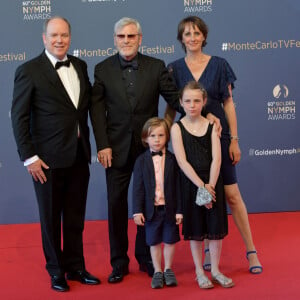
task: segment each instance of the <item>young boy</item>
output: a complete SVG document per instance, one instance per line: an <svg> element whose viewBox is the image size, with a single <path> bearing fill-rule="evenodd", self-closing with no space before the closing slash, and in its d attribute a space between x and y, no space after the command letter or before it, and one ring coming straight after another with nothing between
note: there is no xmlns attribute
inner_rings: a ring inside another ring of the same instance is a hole
<svg viewBox="0 0 300 300"><path fill-rule="evenodd" d="M164 283L168 286L177 286L177 280L171 268L175 250L175 243L180 240L179 231L179 225L182 221L182 204L180 192L179 169L174 155L166 149L166 145L170 138L169 129L166 120L155 117L148 120L145 124L142 131L142 141L144 145L149 147L149 150L140 155L135 163L133 185L133 204L134 222L139 226L145 226L146 237L146 241L150 248L154 269L154 273L151 284L151 288L162 288ZM164 261L165 263L164 272L162 272L161 262L162 250L161 243L164 242Z"/></svg>

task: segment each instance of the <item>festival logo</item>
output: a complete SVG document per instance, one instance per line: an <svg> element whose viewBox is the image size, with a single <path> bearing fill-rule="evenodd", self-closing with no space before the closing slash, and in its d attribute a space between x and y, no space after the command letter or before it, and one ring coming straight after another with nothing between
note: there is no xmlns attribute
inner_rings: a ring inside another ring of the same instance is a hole
<svg viewBox="0 0 300 300"><path fill-rule="evenodd" d="M270 156L291 156L296 155L300 153L300 148L294 147L290 148L288 148L282 149L283 148L264 149L258 149L250 148L249 151L249 156L263 157Z"/></svg>
<svg viewBox="0 0 300 300"><path fill-rule="evenodd" d="M23 61L27 60L26 59L26 52L22 52L16 53L12 52L8 52L6 53L0 53L0 63L3 62Z"/></svg>
<svg viewBox="0 0 300 300"><path fill-rule="evenodd" d="M117 53L117 50L113 48L109 47L105 49L81 49L77 48L73 50L73 55L80 58L88 58L97 57L101 57L105 58L113 55Z"/></svg>
<svg viewBox="0 0 300 300"><path fill-rule="evenodd" d="M101 57L105 58L113 55L117 53L117 49L110 47L109 47L105 49L81 49L77 48L73 50L73 55L80 58L84 58ZM159 45L151 46L143 45L139 47L139 52L146 55L156 56L165 55L173 55L175 51L175 46L176 45L173 44L169 45Z"/></svg>
<svg viewBox="0 0 300 300"><path fill-rule="evenodd" d="M212 12L213 1L211 0L183 0L184 9L184 13L190 13L188 14L195 13L207 13Z"/></svg>
<svg viewBox="0 0 300 300"><path fill-rule="evenodd" d="M227 41L222 43L221 46L222 51L233 51L237 52L246 51L263 51L268 50L289 49L300 48L300 40L292 39L287 40L283 39L278 39L280 40L260 41L261 40L256 41L248 42L250 41L244 42L233 41L229 42Z"/></svg>
<svg viewBox="0 0 300 300"><path fill-rule="evenodd" d="M51 18L51 0L30 0L26 1L22 1L22 8L23 20L28 21L43 20Z"/></svg>
<svg viewBox="0 0 300 300"><path fill-rule="evenodd" d="M284 85L281 85L279 84L275 86L273 90L273 94L274 98L278 98L277 99L281 97L282 95L285 98L287 98L289 93L289 91L286 85L282 84Z"/></svg>
<svg viewBox="0 0 300 300"><path fill-rule="evenodd" d="M292 120L296 119L296 101L290 98L289 97L289 90L286 84L278 84L273 88L272 95L273 93L273 98L272 100L267 102L267 110L268 120L271 121L288 120Z"/></svg>

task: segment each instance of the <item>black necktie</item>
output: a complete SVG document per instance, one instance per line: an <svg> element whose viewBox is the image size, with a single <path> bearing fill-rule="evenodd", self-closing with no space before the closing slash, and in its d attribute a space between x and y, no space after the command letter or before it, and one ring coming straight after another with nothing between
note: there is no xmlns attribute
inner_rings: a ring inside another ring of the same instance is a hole
<svg viewBox="0 0 300 300"><path fill-rule="evenodd" d="M136 70L138 69L138 63L136 59L135 59L131 61L127 61L123 59L121 59L120 62L122 68L125 69L130 67Z"/></svg>
<svg viewBox="0 0 300 300"><path fill-rule="evenodd" d="M158 155L161 156L163 155L162 151L154 152L153 150L151 153L152 156Z"/></svg>
<svg viewBox="0 0 300 300"><path fill-rule="evenodd" d="M57 61L55 65L55 69L58 70L59 68L63 66L68 67L70 66L70 60L68 59L64 61Z"/></svg>

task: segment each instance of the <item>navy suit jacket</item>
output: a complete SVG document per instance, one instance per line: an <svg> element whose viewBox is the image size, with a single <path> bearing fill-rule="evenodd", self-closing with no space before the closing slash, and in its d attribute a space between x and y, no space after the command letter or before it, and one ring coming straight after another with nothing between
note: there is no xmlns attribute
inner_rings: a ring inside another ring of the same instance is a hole
<svg viewBox="0 0 300 300"><path fill-rule="evenodd" d="M151 154L149 150L147 150L137 158L134 169L133 186L133 213L143 213L147 221L151 220L154 214L155 188L155 179L154 166ZM171 220L175 218L176 213L181 214L182 212L182 201L180 185L180 181L179 168L175 156L167 150L165 156L164 183L164 192L167 218Z"/></svg>
<svg viewBox="0 0 300 300"><path fill-rule="evenodd" d="M87 161L90 161L91 154L89 138L88 113L91 102L91 87L88 76L86 63L76 57L69 55L68 56L78 75L80 83L80 93L78 107L75 107L61 81L57 72L44 52L35 58L18 67L15 74L13 98L11 113L12 123L15 137L20 157L23 161L37 154L51 168L62 168L71 166L75 160L78 141L78 125L80 129L80 135Z"/></svg>

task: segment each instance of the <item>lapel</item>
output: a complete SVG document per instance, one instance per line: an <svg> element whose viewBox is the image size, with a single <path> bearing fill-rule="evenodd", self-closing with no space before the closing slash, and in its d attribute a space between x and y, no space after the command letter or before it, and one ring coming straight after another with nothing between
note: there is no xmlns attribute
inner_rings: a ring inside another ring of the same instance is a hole
<svg viewBox="0 0 300 300"><path fill-rule="evenodd" d="M149 74L147 74L148 70L147 69L147 65L144 60L144 58L142 54L138 52L138 66L136 82L136 103L135 107L138 105L139 101L143 99L143 94L146 89L147 91L147 87L149 84L149 80L146 79L149 78Z"/></svg>
<svg viewBox="0 0 300 300"><path fill-rule="evenodd" d="M164 176L164 189L166 192L167 184L166 184L168 181L168 177L170 173L171 161L171 156L170 152L166 149L165 159Z"/></svg>
<svg viewBox="0 0 300 300"><path fill-rule="evenodd" d="M108 79L112 85L112 87L118 91L118 98L121 102L122 100L122 105L124 104L128 109L128 110L132 111L133 109L127 97L126 93L126 89L125 82L123 78L123 71L120 65L119 57L119 53L118 53L111 57L111 59L110 64L106 67L110 69L107 69Z"/></svg>
<svg viewBox="0 0 300 300"><path fill-rule="evenodd" d="M41 62L40 67L41 65L42 76L45 76L48 80L49 84L53 86L54 90L55 91L61 94L63 101L66 101L67 98L68 103L72 105L75 109L75 107L66 90L57 72L48 58L45 53L46 52L43 52L40 57ZM82 82L81 78L79 76L80 82L82 85L81 81ZM76 67L74 66L77 72L78 66ZM72 63L73 65L73 61L72 59Z"/></svg>
<svg viewBox="0 0 300 300"><path fill-rule="evenodd" d="M83 97L83 96L85 93L86 84L83 72L78 60L74 59L74 57L69 55L67 55L75 69L77 73L79 79L80 85L80 93L79 97L78 106L79 107L82 101Z"/></svg>
<svg viewBox="0 0 300 300"><path fill-rule="evenodd" d="M155 179L154 166L151 154L149 148L148 148L145 153L145 165L147 174L149 177L149 184L150 186L155 188ZM155 190L154 191L155 193Z"/></svg>

